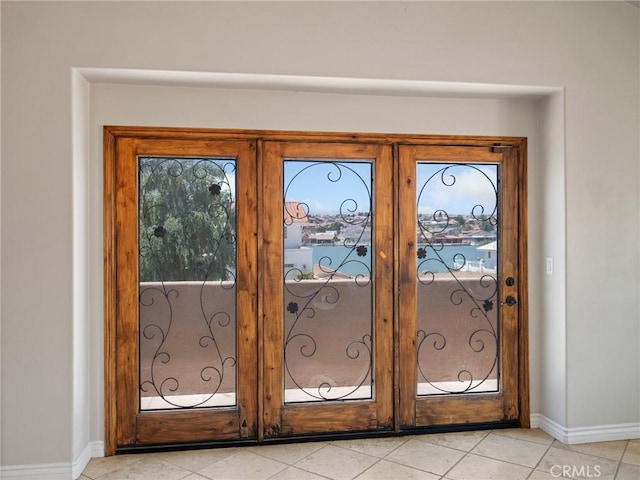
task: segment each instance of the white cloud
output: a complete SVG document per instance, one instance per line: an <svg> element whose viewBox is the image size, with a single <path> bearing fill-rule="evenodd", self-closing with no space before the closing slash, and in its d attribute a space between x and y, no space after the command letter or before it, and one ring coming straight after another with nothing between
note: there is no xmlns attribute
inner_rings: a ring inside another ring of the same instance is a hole
<svg viewBox="0 0 640 480"><path fill-rule="evenodd" d="M484 213L490 214L496 206L496 180L497 166L480 166L473 168L463 165L452 167L446 170L443 177L439 173L430 178L422 172L419 181L419 188L425 187L421 192L418 207L419 213L430 213L436 210L443 210L450 214L470 214L474 206L479 205L484 206ZM428 165L429 176L434 170L434 165ZM482 212L476 211L477 215Z"/></svg>

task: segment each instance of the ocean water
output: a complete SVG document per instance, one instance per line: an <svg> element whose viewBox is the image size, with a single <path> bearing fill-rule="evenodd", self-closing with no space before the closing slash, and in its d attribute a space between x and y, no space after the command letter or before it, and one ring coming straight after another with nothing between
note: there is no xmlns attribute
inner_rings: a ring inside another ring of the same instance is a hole
<svg viewBox="0 0 640 480"><path fill-rule="evenodd" d="M369 276L371 267L371 246L366 244L366 254L361 248L360 253L365 253L364 257L358 255L358 251L341 245L333 246L313 246L313 264L321 263L322 266L332 270L337 270L345 274L354 276L359 274ZM421 271L430 271L434 273L447 272L446 264L453 269L455 256L462 255L468 262L484 257L483 251L477 251L477 246L459 245L444 246L436 252L423 244L417 247L424 247L426 251L426 259L416 259Z"/></svg>

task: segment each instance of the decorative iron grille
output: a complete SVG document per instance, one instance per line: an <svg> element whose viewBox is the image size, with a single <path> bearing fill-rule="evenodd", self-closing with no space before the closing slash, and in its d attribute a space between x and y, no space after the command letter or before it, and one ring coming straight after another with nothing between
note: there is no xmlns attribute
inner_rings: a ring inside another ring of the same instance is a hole
<svg viewBox="0 0 640 480"><path fill-rule="evenodd" d="M286 374L286 384L299 392L292 394L289 401L329 401L370 398L372 394L373 335L371 307L372 283L372 266L370 256L372 221L371 162L311 161L285 160L284 213L284 231L295 224L307 222L311 211L310 202L299 198L308 196L306 190L312 182L322 193L322 199L327 201L330 196L337 210L331 217L349 232L349 236L340 236L336 239L333 253L320 256L314 263L311 275L285 260L284 281L285 297L284 367ZM336 313L344 304L342 296L346 293L353 296L362 295L363 302L370 302L357 313ZM335 350L335 345L342 345L342 354ZM335 364L336 357L347 362ZM314 361L319 362L320 368L312 366ZM286 393L292 389L285 386ZM322 375L316 374L323 369Z"/></svg>
<svg viewBox="0 0 640 480"><path fill-rule="evenodd" d="M498 293L497 264L487 267L482 259L473 262L464 252L473 237L470 231L463 235L461 222L478 232L494 233L497 253L498 199L498 165L418 163L417 168L419 182L417 191L418 223L417 275L418 289L427 298L418 306L417 351L419 395L459 394L477 392L497 391L499 370L499 316L494 306ZM449 306L436 305L436 295L448 296Z"/></svg>
<svg viewBox="0 0 640 480"><path fill-rule="evenodd" d="M139 291L140 353L139 357L141 409L188 408L235 405L235 313L236 265L235 236L236 227L235 208L235 159L140 157L138 161L139 273Z"/></svg>

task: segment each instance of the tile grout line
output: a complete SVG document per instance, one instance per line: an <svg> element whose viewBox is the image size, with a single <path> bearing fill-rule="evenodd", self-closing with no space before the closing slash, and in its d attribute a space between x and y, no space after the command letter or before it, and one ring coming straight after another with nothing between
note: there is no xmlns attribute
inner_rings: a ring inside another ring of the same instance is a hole
<svg viewBox="0 0 640 480"><path fill-rule="evenodd" d="M368 471L383 460L385 458L378 458L378 460L361 472L359 473L354 477L350 480L356 480L359 478Z"/></svg>
<svg viewBox="0 0 640 480"><path fill-rule="evenodd" d="M531 471L527 476L528 479L536 470L536 469L553 444L553 442L546 446L546 449L534 467L524 465L501 459L494 458L472 451L483 441L495 431L492 430L473 446L469 451L465 452L465 455L448 470L441 478L445 478L462 460L471 454L479 457L501 462L519 467L532 469ZM545 445L538 442L534 442L529 440L496 434L501 437L510 440L518 440L536 445L545 446Z"/></svg>
<svg viewBox="0 0 640 480"><path fill-rule="evenodd" d="M328 447L329 446L333 446L349 452L353 454L353 452L368 456L372 458L376 458L378 460L376 462L362 472L361 472L350 480L354 480L371 467L379 462L381 458L370 455L354 450L342 447L333 443L335 442L327 442L327 443L313 452L298 460L294 463L286 466L293 467L305 472L324 478L328 480L336 480L322 474L305 469L297 466L298 463L312 455ZM282 472L275 473L274 476ZM268 478L274 478L272 476Z"/></svg>
<svg viewBox="0 0 640 480"><path fill-rule="evenodd" d="M549 452L552 447L553 443L553 440L547 447L545 451L528 476L527 479L530 479L532 475L536 472L538 467ZM542 471L544 470L539 470Z"/></svg>
<svg viewBox="0 0 640 480"><path fill-rule="evenodd" d="M299 467L296 467L295 464L285 464L285 468L275 473L267 478L266 480L269 480L274 478L282 474L282 472L283 472L289 468L294 468L301 471L320 477L327 480L335 480L331 478L319 473L309 471ZM264 457L262 458L266 458L268 457ZM299 461L302 460L301 458ZM302 457L305 458L307 457Z"/></svg>
<svg viewBox="0 0 640 480"><path fill-rule="evenodd" d="M630 444L630 440L627 440L621 456L615 471L614 475L614 479L617 478L619 472L626 452Z"/></svg>
<svg viewBox="0 0 640 480"><path fill-rule="evenodd" d="M259 452L260 448L260 445L255 446L258 447L253 452L260 457L282 463L288 466L295 466L296 464L309 456L314 454L322 450L326 447L332 443L325 443L324 445L320 446L315 450L309 453L303 457L297 460L293 463L287 463L280 460L277 460L269 456ZM288 444L283 444L279 446L285 447Z"/></svg>
<svg viewBox="0 0 640 480"><path fill-rule="evenodd" d="M603 460L610 462L624 463L626 462L622 462L622 458L623 458L627 448L630 440L614 440L617 441L625 441L626 443L622 455L619 460L615 460L601 455L582 452L574 449L571 446L575 444L563 444L562 442L558 442L564 447L553 447L559 450L563 450L568 451L573 453ZM583 445L587 445L588 443L574 445L578 446ZM592 442L595 443L602 443L600 442ZM608 443L607 441L603 443Z"/></svg>
<svg viewBox="0 0 640 480"><path fill-rule="evenodd" d="M456 462L443 474L441 478L445 478L450 472L468 456L471 452L471 450L466 452L465 453L457 462ZM475 448L476 444L472 449ZM478 444L482 441L483 440L481 440ZM486 437L487 436L483 437L486 438Z"/></svg>
<svg viewBox="0 0 640 480"><path fill-rule="evenodd" d="M475 455L479 457L485 458L498 461L512 465L520 467L529 468L533 470L526 478L530 477L533 472L542 460L549 450L553 444L553 442L547 446L545 451L534 467L529 466L516 463L512 461L507 460L499 459L478 453L473 451L482 441L488 437L488 435L472 448L468 453ZM543 444L524 439L511 437L500 435L501 437L506 438L510 440L517 440L540 446L544 446Z"/></svg>
<svg viewBox="0 0 640 480"><path fill-rule="evenodd" d="M200 471L201 471L214 465L224 460L231 458L236 455L240 453L240 451L236 451L234 452L228 456L217 460L207 466L200 469ZM203 474L198 471L192 471L192 473L200 476L207 479L212 480L208 475Z"/></svg>
<svg viewBox="0 0 640 480"><path fill-rule="evenodd" d="M355 480L368 470L378 463L383 460L396 465L408 468L433 475L440 475L436 473L420 468L418 468L412 465L407 465L391 459L386 458L407 443L413 439L409 438L402 443L386 454L383 458L375 457L379 459L372 465L351 480ZM445 448L458 451L462 453L467 453L466 451L450 447L445 447L445 446L430 442L419 440L415 440L417 441Z"/></svg>
<svg viewBox="0 0 640 480"><path fill-rule="evenodd" d="M491 430L489 430L487 434L486 434L467 451L459 450L457 451L461 451L465 454L447 470L441 477L441 479L443 479L459 464L469 455L474 448L475 448L491 434Z"/></svg>
<svg viewBox="0 0 640 480"><path fill-rule="evenodd" d="M351 480L356 480L372 468L379 463L384 460L388 462L406 467L408 466L397 463L391 460L387 460L387 457L407 443L411 440L408 438L397 446L388 452L382 457L375 457L379 459L375 463L368 467L363 471L361 472L355 477ZM422 471L422 470L411 467L408 467L417 470Z"/></svg>

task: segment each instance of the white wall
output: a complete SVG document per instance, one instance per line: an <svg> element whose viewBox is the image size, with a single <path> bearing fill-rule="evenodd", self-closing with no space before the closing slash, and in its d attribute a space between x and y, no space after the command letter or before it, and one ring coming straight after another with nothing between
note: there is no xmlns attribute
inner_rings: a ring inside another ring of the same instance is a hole
<svg viewBox="0 0 640 480"><path fill-rule="evenodd" d="M535 259L530 264L532 276L540 293L537 318L540 336L543 340L536 349L532 349L532 362L539 364L539 373L544 385L540 392L540 408L531 412L540 413L558 425L567 426L568 395L566 291L567 276L566 261L566 214L564 108L564 94L556 93L543 100L540 106L540 116L541 148L538 168L532 168L536 172L537 190L544 193L537 197L538 217L530 222L530 236L534 237L539 248ZM546 258L552 258L554 275L546 275ZM530 300L532 309L537 300L534 296Z"/></svg>
<svg viewBox="0 0 640 480"><path fill-rule="evenodd" d="M639 352L640 277L638 215L640 102L639 9L623 2L371 3L185 3L11 2L2 4L2 181L1 185L2 389L2 460L5 465L80 464L90 442L102 440L101 124L127 124L383 132L524 135L530 137L530 293L532 408L562 435L614 426L637 426L640 422L640 365ZM559 87L542 99L440 98L262 90L103 84L79 78L73 67L106 67L207 72L256 73ZM555 275L544 275L545 256L555 257Z"/></svg>

